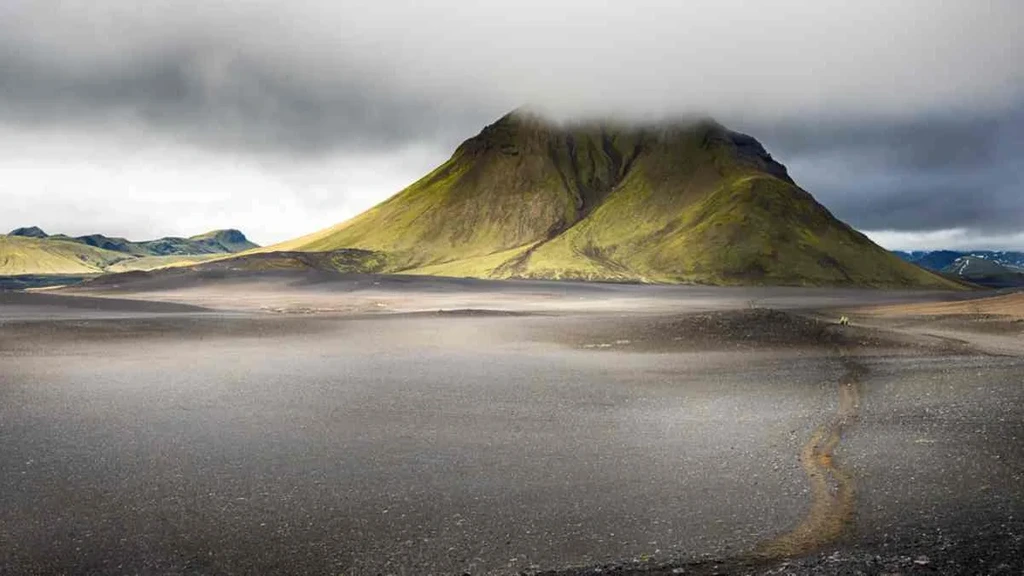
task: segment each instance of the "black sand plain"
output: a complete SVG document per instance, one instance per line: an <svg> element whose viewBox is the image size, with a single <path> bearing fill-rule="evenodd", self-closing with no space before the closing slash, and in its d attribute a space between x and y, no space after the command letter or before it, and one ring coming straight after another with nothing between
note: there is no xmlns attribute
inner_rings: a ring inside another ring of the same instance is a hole
<svg viewBox="0 0 1024 576"><path fill-rule="evenodd" d="M276 272L135 279L51 293L0 292L0 574L400 574L1021 573L1024 568L1024 340L1012 329L983 335L943 318L941 331L878 319L837 326L839 314L865 306L976 298L978 294L791 288L713 288L543 282L508 282Z"/></svg>

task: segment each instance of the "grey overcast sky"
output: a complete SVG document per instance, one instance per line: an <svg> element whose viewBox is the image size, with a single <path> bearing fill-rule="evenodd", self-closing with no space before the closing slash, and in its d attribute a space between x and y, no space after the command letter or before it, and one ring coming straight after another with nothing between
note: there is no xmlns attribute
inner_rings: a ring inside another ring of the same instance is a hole
<svg viewBox="0 0 1024 576"><path fill-rule="evenodd" d="M0 229L37 224L52 233L102 233L140 239L237 226L259 243L277 242L339 222L391 195L445 159L459 142L514 107L527 103L557 118L610 116L643 120L704 113L759 138L803 186L842 218L890 248L1024 248L1024 33L1024 3L1018 0L700 1L504 0L500 1L190 0L0 0Z"/></svg>

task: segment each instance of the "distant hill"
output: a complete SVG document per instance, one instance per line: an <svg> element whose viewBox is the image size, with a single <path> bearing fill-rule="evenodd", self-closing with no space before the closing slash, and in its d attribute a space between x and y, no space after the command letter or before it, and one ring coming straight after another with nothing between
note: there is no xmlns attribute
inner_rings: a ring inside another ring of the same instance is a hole
<svg viewBox="0 0 1024 576"><path fill-rule="evenodd" d="M28 227L17 228L9 233L10 236L17 236L35 238L45 238L48 236L41 228L34 226Z"/></svg>
<svg viewBox="0 0 1024 576"><path fill-rule="evenodd" d="M1019 269L1024 272L1024 252L1018 251L1002 251L980 250L963 251L945 250L936 250L934 251L894 251L897 255L907 261L929 269L938 271L948 267L957 259L968 256L984 259L1011 268Z"/></svg>
<svg viewBox="0 0 1024 576"><path fill-rule="evenodd" d="M37 227L17 228L6 236L0 235L0 276L31 275L92 275L106 272L156 268L174 264L198 262L258 247L237 230L219 230L188 238L171 237L139 242L97 234L75 237L63 235L49 235Z"/></svg>
<svg viewBox="0 0 1024 576"><path fill-rule="evenodd" d="M1010 251L964 251L939 250L935 251L894 252L907 261L929 269L979 285L996 288L1017 287L1024 287L1024 252Z"/></svg>
<svg viewBox="0 0 1024 576"><path fill-rule="evenodd" d="M101 274L108 266L131 257L124 254L77 243L30 236L0 236L0 275L57 274L65 275L78 274Z"/></svg>
<svg viewBox="0 0 1024 576"><path fill-rule="evenodd" d="M936 251L917 251L911 252L895 251L894 253L904 260L933 271L940 271L952 264L956 259L964 255L965 253L947 250L938 250Z"/></svg>
<svg viewBox="0 0 1024 576"><path fill-rule="evenodd" d="M533 278L733 284L773 284L951 288L958 284L897 258L839 220L790 179L784 166L773 159L757 140L709 120L645 125L601 123L558 125L518 111L505 116L459 146L448 161L392 198L341 224L261 251L332 251L342 249L370 250L386 259L388 272L498 278Z"/></svg>
<svg viewBox="0 0 1024 576"><path fill-rule="evenodd" d="M166 237L153 240L135 242L119 237L111 237L100 234L93 234L74 237L61 234L49 235L39 228L33 227L15 229L8 236L14 236L57 239L79 243L136 256L160 256L179 255L224 254L239 252L259 247L258 245L249 241L242 232L233 229L217 230L186 238L178 237Z"/></svg>
<svg viewBox="0 0 1024 576"><path fill-rule="evenodd" d="M941 271L945 273L973 283L989 287L998 288L1020 287L1024 286L1024 270L1010 267L989 259L976 256L968 255L959 258Z"/></svg>
<svg viewBox="0 0 1024 576"><path fill-rule="evenodd" d="M209 249L211 254L219 250L228 253L236 253L260 247L258 245L248 240L244 234L238 230L234 229L226 229L222 230L217 230L190 237L188 240L200 247Z"/></svg>

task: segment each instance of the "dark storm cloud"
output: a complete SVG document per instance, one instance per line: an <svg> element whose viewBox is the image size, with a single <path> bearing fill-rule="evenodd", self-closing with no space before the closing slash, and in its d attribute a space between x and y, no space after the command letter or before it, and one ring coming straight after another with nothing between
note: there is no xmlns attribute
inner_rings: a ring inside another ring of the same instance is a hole
<svg viewBox="0 0 1024 576"><path fill-rule="evenodd" d="M624 115L646 117L700 112L730 118L793 119L808 116L901 116L921 110L993 109L1024 96L1024 70L1016 58L1024 46L1015 24L1024 19L1024 5L1015 1L937 4L927 1L837 3L780 1L760 11L739 0L691 3L521 0L513 5L501 1L457 2L401 0L366 2L311 0L290 2L205 0L152 0L141 5L134 0L9 0L0 7L0 120L67 124L127 122L199 141L237 148L278 146L302 151L341 146L381 147L468 131L518 105L531 104L558 116Z"/></svg>
<svg viewBox="0 0 1024 576"><path fill-rule="evenodd" d="M24 126L71 127L101 130L108 126L149 130L192 143L227 149L309 154L341 150L380 150L414 141L441 139L451 140L485 116L455 102L431 101L364 81L359 73L347 75L348 80L320 86L306 84L289 73L237 54L224 55L199 48L179 48L132 60L116 67L82 72L32 60L12 50L0 48L0 121Z"/></svg>
<svg viewBox="0 0 1024 576"><path fill-rule="evenodd" d="M842 218L858 228L873 230L929 231L959 227L988 232L1010 232L1024 229L1024 204L1021 187L1023 172L1017 159L1024 149L1024 104L996 115L929 114L914 118L874 122L811 122L753 126L746 129L757 132L775 156L788 165L795 178Z"/></svg>
<svg viewBox="0 0 1024 576"><path fill-rule="evenodd" d="M970 167L989 162L996 152L1008 119L1004 117L963 117L955 115L933 115L913 119L909 121L896 119L883 122L858 122L852 125L839 122L791 122L781 125L759 127L760 136L788 153L796 155L850 153L875 156L881 161L896 166L926 170L952 167Z"/></svg>

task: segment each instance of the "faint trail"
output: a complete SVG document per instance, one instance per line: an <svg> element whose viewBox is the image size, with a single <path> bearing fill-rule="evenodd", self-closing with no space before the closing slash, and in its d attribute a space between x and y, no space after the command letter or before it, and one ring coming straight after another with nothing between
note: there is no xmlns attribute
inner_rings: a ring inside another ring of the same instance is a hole
<svg viewBox="0 0 1024 576"><path fill-rule="evenodd" d="M789 557L808 553L838 539L845 531L853 517L855 498L854 479L833 458L834 451L846 431L855 423L859 413L861 380L867 370L863 365L849 358L844 354L841 359L846 371L838 382L839 399L837 412L830 421L818 427L803 447L800 456L800 461L810 484L812 502L809 512L793 530L758 546L754 555L765 558Z"/></svg>

